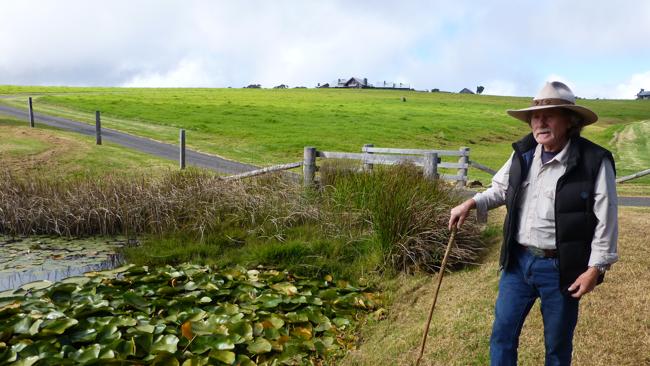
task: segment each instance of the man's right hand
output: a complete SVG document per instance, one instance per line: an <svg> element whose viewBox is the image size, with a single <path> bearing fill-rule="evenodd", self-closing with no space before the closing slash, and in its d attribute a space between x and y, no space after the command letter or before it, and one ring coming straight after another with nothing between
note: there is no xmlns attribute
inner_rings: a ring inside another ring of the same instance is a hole
<svg viewBox="0 0 650 366"><path fill-rule="evenodd" d="M476 207L476 203L474 199L470 199L453 208L450 213L450 218L448 227L450 231L455 225L459 229L466 219L469 214L470 210Z"/></svg>

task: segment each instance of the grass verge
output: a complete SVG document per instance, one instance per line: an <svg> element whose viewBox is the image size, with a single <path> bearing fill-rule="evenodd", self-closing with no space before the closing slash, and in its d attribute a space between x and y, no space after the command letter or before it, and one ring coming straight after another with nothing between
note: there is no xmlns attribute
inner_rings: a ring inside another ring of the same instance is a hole
<svg viewBox="0 0 650 366"><path fill-rule="evenodd" d="M131 174L135 172L144 172L151 173L175 168L176 164L171 161L158 158L113 144L105 142L100 146L95 145L94 138L43 126L36 128L31 128L23 121L0 116L0 159L4 170L20 174L28 174L64 177L99 176L109 174Z"/></svg>
<svg viewBox="0 0 650 366"><path fill-rule="evenodd" d="M646 243L650 230L650 208L620 208L620 227L619 248L621 260L615 265L603 284L582 300L580 317L574 340L574 365L644 365L650 363L650 316L647 311L650 306L650 275L647 270L650 266L650 249ZM482 264L446 276L441 289L428 340L422 365L489 365L489 339L498 284L498 240L493 240L487 258ZM342 364L349 365L412 365L417 357L424 326L432 299L434 284L433 277L400 275L388 285L392 302L387 320L370 324L364 329L362 346L348 355ZM541 316L538 304L533 307L521 333L519 361L520 365L539 365L544 363L544 351ZM497 232L505 211L501 209L490 215L491 231Z"/></svg>

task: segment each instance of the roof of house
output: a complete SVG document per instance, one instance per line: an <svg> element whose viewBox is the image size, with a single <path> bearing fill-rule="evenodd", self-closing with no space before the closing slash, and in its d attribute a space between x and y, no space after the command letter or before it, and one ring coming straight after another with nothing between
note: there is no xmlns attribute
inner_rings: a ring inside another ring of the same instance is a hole
<svg viewBox="0 0 650 366"><path fill-rule="evenodd" d="M352 82L353 81L361 85L365 85L364 80L355 77L353 77L348 80L345 84L348 84Z"/></svg>
<svg viewBox="0 0 650 366"><path fill-rule="evenodd" d="M640 97L643 96L650 96L650 91L643 91L641 92L640 92L636 95Z"/></svg>
<svg viewBox="0 0 650 366"><path fill-rule="evenodd" d="M474 94L474 92L466 88L464 88L458 93L473 94Z"/></svg>

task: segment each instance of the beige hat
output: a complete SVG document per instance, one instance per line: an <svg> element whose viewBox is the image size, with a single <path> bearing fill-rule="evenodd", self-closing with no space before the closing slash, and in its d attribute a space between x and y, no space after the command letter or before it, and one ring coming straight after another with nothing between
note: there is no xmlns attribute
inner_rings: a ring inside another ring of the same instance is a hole
<svg viewBox="0 0 650 366"><path fill-rule="evenodd" d="M594 112L584 107L575 104L576 97L567 85L557 80L552 82L547 82L535 98L533 98L532 106L528 108L516 110L507 110L508 115L528 123L530 120L530 112L536 110L554 108L561 108L571 110L583 118L583 125L588 125L597 121L598 117Z"/></svg>

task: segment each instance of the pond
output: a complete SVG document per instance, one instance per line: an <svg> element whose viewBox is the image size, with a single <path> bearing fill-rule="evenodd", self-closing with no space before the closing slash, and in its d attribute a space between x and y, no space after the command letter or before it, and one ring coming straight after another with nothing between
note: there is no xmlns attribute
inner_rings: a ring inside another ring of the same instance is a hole
<svg viewBox="0 0 650 366"><path fill-rule="evenodd" d="M80 275L86 272L112 269L124 263L123 257L119 254L120 248L134 243L124 239L91 238L87 239L68 239L49 237L12 238L0 236L0 291L18 288L24 284L35 281L48 281L55 282L68 277Z"/></svg>

